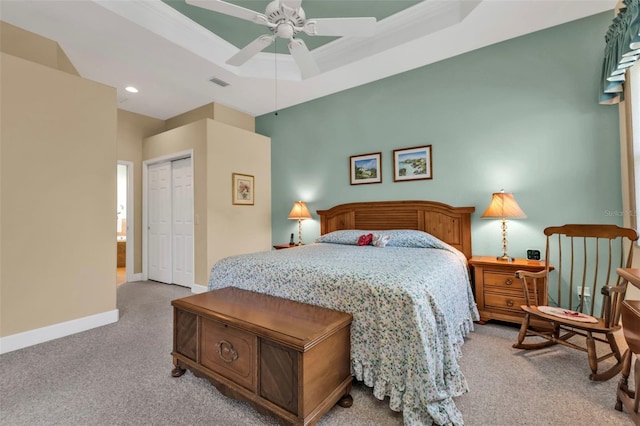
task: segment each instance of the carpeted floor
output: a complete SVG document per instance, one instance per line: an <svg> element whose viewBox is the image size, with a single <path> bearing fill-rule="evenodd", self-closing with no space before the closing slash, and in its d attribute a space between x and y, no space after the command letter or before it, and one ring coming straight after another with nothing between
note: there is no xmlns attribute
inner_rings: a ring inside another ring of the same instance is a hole
<svg viewBox="0 0 640 426"><path fill-rule="evenodd" d="M171 377L172 314L170 300L190 295L189 289L150 282L134 282L118 287L119 321L114 324L9 353L0 356L0 425L255 425L276 424L272 419L258 414L247 405L224 397L204 379L197 378L189 372L179 378ZM468 425L633 425L627 415L614 410L617 377L605 383L589 382L586 354L561 347L526 352L511 349L518 333L516 328L491 323L479 326L466 338L461 364L471 391L455 400ZM387 401L377 401L367 387L355 385L352 394L355 404L350 408L335 407L320 421L319 425L402 425L402 416L388 409Z"/></svg>

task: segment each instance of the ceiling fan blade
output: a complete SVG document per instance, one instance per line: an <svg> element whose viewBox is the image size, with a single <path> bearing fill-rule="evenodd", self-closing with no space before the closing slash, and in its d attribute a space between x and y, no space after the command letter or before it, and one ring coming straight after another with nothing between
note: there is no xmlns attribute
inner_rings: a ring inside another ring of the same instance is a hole
<svg viewBox="0 0 640 426"><path fill-rule="evenodd" d="M268 21L265 15L256 11L222 1L218 0L185 0L187 4L235 17L260 24L266 24Z"/></svg>
<svg viewBox="0 0 640 426"><path fill-rule="evenodd" d="M309 50L303 40L297 39L291 39L289 45L290 52L298 66L301 72L303 79L315 76L320 73L319 69Z"/></svg>
<svg viewBox="0 0 640 426"><path fill-rule="evenodd" d="M251 58L273 43L276 36L274 35L262 35L247 45L225 62L230 65L237 66L242 65Z"/></svg>
<svg viewBox="0 0 640 426"><path fill-rule="evenodd" d="M356 17L354 18L329 18L311 19L306 21L303 30L306 33L310 35L329 36L370 36L374 35L375 31L376 18L372 17Z"/></svg>

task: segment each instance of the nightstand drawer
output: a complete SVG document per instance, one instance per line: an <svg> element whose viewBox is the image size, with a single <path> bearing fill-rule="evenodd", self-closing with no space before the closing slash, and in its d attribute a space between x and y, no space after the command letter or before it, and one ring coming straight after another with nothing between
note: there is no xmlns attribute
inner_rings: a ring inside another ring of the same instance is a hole
<svg viewBox="0 0 640 426"><path fill-rule="evenodd" d="M483 276L484 285L488 287L491 286L509 289L515 288L519 291L523 291L522 290L521 282L515 277L515 273L510 273L498 272L489 270L485 270Z"/></svg>
<svg viewBox="0 0 640 426"><path fill-rule="evenodd" d="M515 273L512 274L508 273L503 273L492 271L485 271L483 276L484 280L484 286L489 290L518 295L522 295L522 284L521 279L515 277ZM535 288L532 280L528 278L528 287L530 292L533 293Z"/></svg>
<svg viewBox="0 0 640 426"><path fill-rule="evenodd" d="M517 313L522 313L520 306L526 304L524 297L519 297L511 295L500 294L488 292L487 291L484 295L485 306Z"/></svg>

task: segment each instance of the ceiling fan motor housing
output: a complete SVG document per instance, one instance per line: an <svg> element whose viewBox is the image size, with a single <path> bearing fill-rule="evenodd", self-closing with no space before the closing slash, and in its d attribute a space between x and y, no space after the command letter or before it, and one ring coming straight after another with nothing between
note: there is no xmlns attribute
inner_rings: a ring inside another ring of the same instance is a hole
<svg viewBox="0 0 640 426"><path fill-rule="evenodd" d="M272 25L269 25L270 30L279 37L289 39L303 28L305 21L305 13L301 6L297 9L291 9L285 10L286 5L282 5L280 1L276 0L269 3L266 8L265 13L268 20Z"/></svg>

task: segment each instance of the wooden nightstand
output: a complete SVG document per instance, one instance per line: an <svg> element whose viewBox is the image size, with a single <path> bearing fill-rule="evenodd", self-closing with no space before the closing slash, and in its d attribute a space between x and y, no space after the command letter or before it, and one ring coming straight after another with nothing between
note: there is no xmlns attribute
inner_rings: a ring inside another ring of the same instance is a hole
<svg viewBox="0 0 640 426"><path fill-rule="evenodd" d="M274 245L273 248L277 250L284 249L286 249L296 247L296 245L294 244L282 244L280 245Z"/></svg>
<svg viewBox="0 0 640 426"><path fill-rule="evenodd" d="M492 319L516 323L520 324L524 315L520 308L525 302L521 281L515 277L515 271L522 270L536 272L544 269L544 262L524 259L515 259L511 262L500 261L493 256L474 256L469 260L469 264L473 268L474 290L477 305L480 315L480 323L483 324ZM547 287L545 282L544 288L539 288L539 304L547 304ZM549 269L554 270L551 264Z"/></svg>

